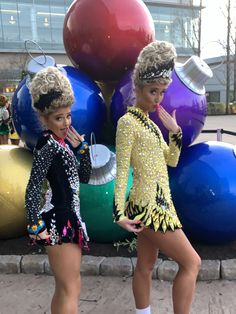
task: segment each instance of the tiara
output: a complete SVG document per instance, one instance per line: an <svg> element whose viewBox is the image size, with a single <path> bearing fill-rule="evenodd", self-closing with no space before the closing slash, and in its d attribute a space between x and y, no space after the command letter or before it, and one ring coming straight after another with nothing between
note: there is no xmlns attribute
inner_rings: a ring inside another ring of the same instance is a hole
<svg viewBox="0 0 236 314"><path fill-rule="evenodd" d="M167 63L161 65L157 65L157 67L153 66L154 67L150 67L144 72L139 74L140 81L141 80L154 80L159 78L170 79L172 71L174 67L174 59L173 59Z"/></svg>
<svg viewBox="0 0 236 314"><path fill-rule="evenodd" d="M43 111L46 109L44 108L49 108L52 102L60 97L61 97L62 93L61 91L56 91L52 90L45 94L40 95L39 99L34 105L35 108L41 110L39 111Z"/></svg>

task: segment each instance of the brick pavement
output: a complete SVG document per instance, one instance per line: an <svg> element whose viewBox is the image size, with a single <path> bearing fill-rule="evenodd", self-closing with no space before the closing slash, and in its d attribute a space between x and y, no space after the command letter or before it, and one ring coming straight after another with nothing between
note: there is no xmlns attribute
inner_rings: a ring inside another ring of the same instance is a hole
<svg viewBox="0 0 236 314"><path fill-rule="evenodd" d="M88 276L99 276L128 277L132 277L137 258L117 257L83 256L81 268L81 274ZM47 255L26 255L22 256L16 255L2 255L0 258L0 274L42 274L51 275L50 266L48 260ZM221 279L236 280L236 257L235 259L221 260L203 260L198 277L199 281L217 280ZM158 259L154 268L152 278L165 281L172 281L178 271L178 267L177 263L171 260L166 260Z"/></svg>

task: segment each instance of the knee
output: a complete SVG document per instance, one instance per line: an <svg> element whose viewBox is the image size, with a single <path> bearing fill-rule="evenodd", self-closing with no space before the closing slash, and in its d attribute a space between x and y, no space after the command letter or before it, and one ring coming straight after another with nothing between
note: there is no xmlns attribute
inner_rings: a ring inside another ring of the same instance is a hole
<svg viewBox="0 0 236 314"><path fill-rule="evenodd" d="M196 253L192 258L186 261L187 262L182 265L179 265L179 268L184 270L190 274L191 274L195 277L197 276L199 271L201 267L201 260L200 256Z"/></svg>
<svg viewBox="0 0 236 314"><path fill-rule="evenodd" d="M201 267L201 259L199 255L197 253L196 255L193 262L193 269L194 269L196 273L198 273Z"/></svg>
<svg viewBox="0 0 236 314"><path fill-rule="evenodd" d="M65 296L69 297L73 297L77 298L80 296L81 284L80 275L78 278L71 280L60 281L56 280L56 291L58 291L61 295L61 293Z"/></svg>
<svg viewBox="0 0 236 314"><path fill-rule="evenodd" d="M135 270L143 274L148 275L152 274L155 264L156 260L156 258L154 259L149 259L144 262L145 261L139 261L138 259L137 263L136 268Z"/></svg>

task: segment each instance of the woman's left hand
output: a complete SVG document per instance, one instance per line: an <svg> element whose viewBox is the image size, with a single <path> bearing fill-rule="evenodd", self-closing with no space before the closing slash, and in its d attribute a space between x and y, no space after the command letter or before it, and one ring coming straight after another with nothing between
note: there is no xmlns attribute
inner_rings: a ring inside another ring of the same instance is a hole
<svg viewBox="0 0 236 314"><path fill-rule="evenodd" d="M172 115L171 115L161 106L159 106L158 113L160 119L165 127L170 131L174 133L178 133L180 130L180 128L178 124L177 125L176 116L176 110L173 110Z"/></svg>
<svg viewBox="0 0 236 314"><path fill-rule="evenodd" d="M84 135L80 135L71 125L68 131L66 139L69 141L73 148L77 148L84 140L84 136L86 135L82 134Z"/></svg>

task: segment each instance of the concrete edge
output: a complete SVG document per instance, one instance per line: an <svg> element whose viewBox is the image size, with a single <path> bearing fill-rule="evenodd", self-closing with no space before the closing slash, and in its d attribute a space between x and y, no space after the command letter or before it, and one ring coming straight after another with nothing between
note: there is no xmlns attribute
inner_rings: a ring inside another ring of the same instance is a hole
<svg viewBox="0 0 236 314"><path fill-rule="evenodd" d="M130 258L122 257L107 257L83 255L81 267L81 275L86 276L109 276L128 277L132 277L133 275L137 259L134 257ZM17 274L21 273L28 274L39 274L52 275L47 255L24 255L20 256L16 255L0 255L0 274ZM236 259L230 259L226 260L202 260L202 264L198 276L198 281L205 281L226 279L227 280L236 280ZM152 278L165 281L173 281L178 269L177 263L171 260L166 260L158 259L154 268Z"/></svg>

